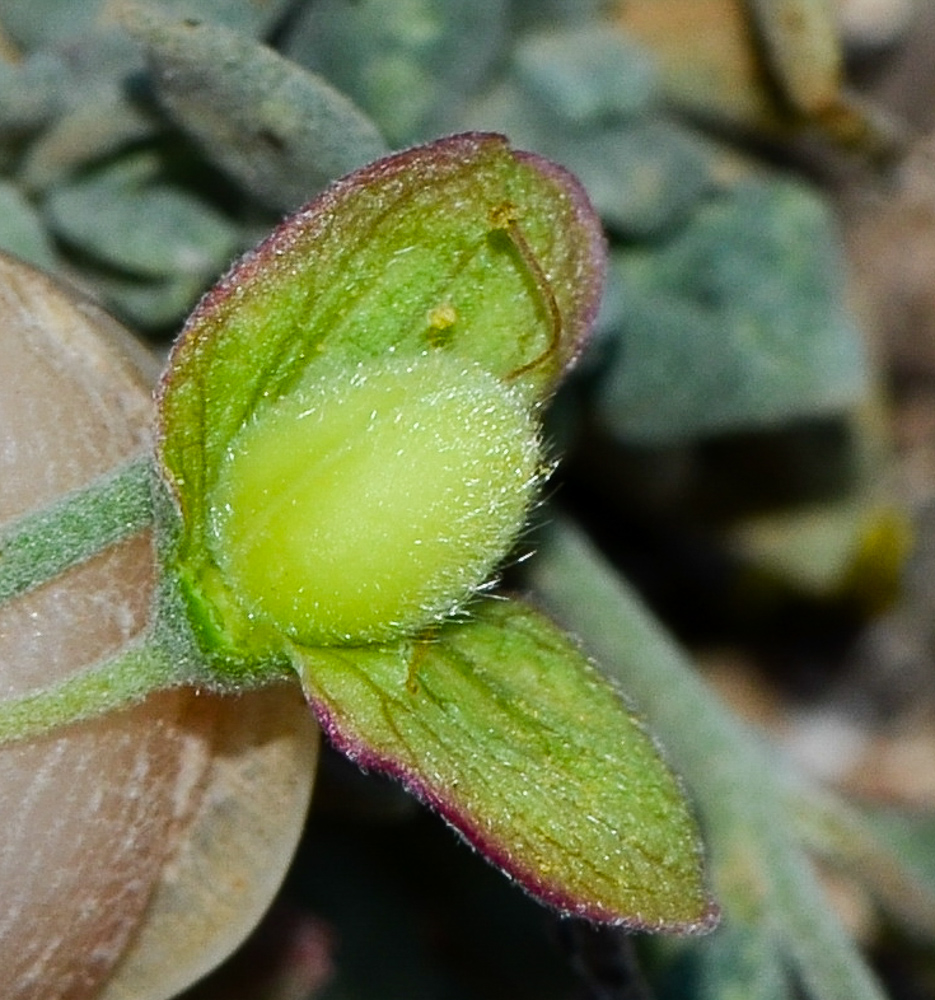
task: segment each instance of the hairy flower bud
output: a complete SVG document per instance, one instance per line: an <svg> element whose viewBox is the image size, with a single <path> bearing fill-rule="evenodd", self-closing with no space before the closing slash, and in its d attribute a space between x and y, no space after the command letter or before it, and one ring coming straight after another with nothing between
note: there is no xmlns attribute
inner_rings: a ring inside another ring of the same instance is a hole
<svg viewBox="0 0 935 1000"><path fill-rule="evenodd" d="M247 611L304 644L365 643L413 633L458 610L504 556L524 522L539 468L539 436L527 404L510 387L479 367L436 351L402 361L361 363L348 372L319 373L273 403L261 408L231 442L210 499L214 554L225 582Z"/></svg>

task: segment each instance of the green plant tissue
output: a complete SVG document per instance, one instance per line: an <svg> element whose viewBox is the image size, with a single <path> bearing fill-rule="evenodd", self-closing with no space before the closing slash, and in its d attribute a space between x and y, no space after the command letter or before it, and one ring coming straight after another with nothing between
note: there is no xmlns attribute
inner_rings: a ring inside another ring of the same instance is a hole
<svg viewBox="0 0 935 1000"><path fill-rule="evenodd" d="M55 254L38 214L33 207L14 184L0 180L0 248L35 266L49 270L54 269L56 262Z"/></svg>
<svg viewBox="0 0 935 1000"><path fill-rule="evenodd" d="M825 203L804 187L783 181L747 181L708 201L679 235L664 246L617 256L614 265L623 282L628 302L614 359L601 379L597 409L613 435L632 442L663 444L685 441L727 431L779 425L800 418L839 411L858 400L866 390L866 362L861 338L844 304L842 253Z"/></svg>
<svg viewBox="0 0 935 1000"><path fill-rule="evenodd" d="M166 277L177 274L201 274L206 281L225 265L237 247L237 231L217 212L185 190L170 185L160 178L158 160L144 152L102 167L52 191L45 202L45 218L52 232L94 259L126 272L152 277Z"/></svg>
<svg viewBox="0 0 935 1000"><path fill-rule="evenodd" d="M207 283L201 272L182 273L161 279L142 279L136 276L104 270L87 270L83 277L85 282L99 300L107 303L110 310L124 322L136 329L160 332L173 331L179 320L204 291Z"/></svg>
<svg viewBox="0 0 935 1000"><path fill-rule="evenodd" d="M570 169L582 180L595 206L612 230L638 240L680 225L711 185L711 157L708 145L682 127L666 119L658 105L655 73L645 53L621 39L591 27L533 32L518 41L503 79L466 105L457 127L488 129L505 132L517 146L534 150Z"/></svg>
<svg viewBox="0 0 935 1000"><path fill-rule="evenodd" d="M65 72L61 59L50 53L39 53L16 64L0 60L0 149L12 142L17 142L26 134L40 127L53 117L62 102L61 85Z"/></svg>
<svg viewBox="0 0 935 1000"><path fill-rule="evenodd" d="M655 94L656 76L654 64L649 54L601 25L595 25L566 30L539 31L519 40L514 52L514 71L521 85L569 121L585 122L616 116L628 117L646 108Z"/></svg>
<svg viewBox="0 0 935 1000"><path fill-rule="evenodd" d="M140 6L127 7L123 22L145 51L157 97L171 119L199 144L208 159L271 209L288 210L299 207L333 179L386 153L385 143L376 126L345 97L324 80L269 48L217 24L173 20Z"/></svg>
<svg viewBox="0 0 935 1000"><path fill-rule="evenodd" d="M27 51L63 43L72 43L79 37L97 30L106 23L112 23L115 5L111 0L3 0L0 16L4 29L15 43ZM191 19L208 20L255 37L262 37L274 28L292 4L291 0L156 0L147 0L146 5L176 19Z"/></svg>
<svg viewBox="0 0 935 1000"><path fill-rule="evenodd" d="M473 105L458 127L496 130L505 133L520 147L531 149L565 166L582 180L593 203L612 230L634 240L658 235L683 223L711 182L710 165L703 145L669 122L652 115L639 115L624 121L592 122L577 126L556 116L554 109L523 91L509 80Z"/></svg>
<svg viewBox="0 0 935 1000"><path fill-rule="evenodd" d="M98 30L36 52L11 69L9 87L0 98L0 108L7 101L11 111L19 106L20 114L32 103L43 117L26 131L36 133L34 140L25 150L19 150L26 121L22 116L18 135L13 121L5 135L2 113L0 109L0 142L6 140L23 185L33 193L55 185L89 163L117 153L149 136L158 125L147 106L134 97L131 81L141 73L142 61L137 48L122 30L112 26L106 30Z"/></svg>
<svg viewBox="0 0 935 1000"><path fill-rule="evenodd" d="M544 26L552 27L563 24L578 25L605 19L608 6L606 0L511 0L511 18L516 30L520 32Z"/></svg>
<svg viewBox="0 0 935 1000"><path fill-rule="evenodd" d="M28 51L72 40L77 36L93 29L105 0L3 0L1 17L4 31L16 45Z"/></svg>
<svg viewBox="0 0 935 1000"><path fill-rule="evenodd" d="M376 121L392 145L404 145L451 131L451 115L462 99L486 81L508 42L508 6L505 0L474 0L470 3L452 3L446 0L320 0L305 6L283 48L286 55L323 76L348 95Z"/></svg>
<svg viewBox="0 0 935 1000"><path fill-rule="evenodd" d="M295 5L294 0L200 0L148 0L148 6L155 8L178 20L190 19L206 21L222 25L239 33L257 38L263 38L274 29Z"/></svg>

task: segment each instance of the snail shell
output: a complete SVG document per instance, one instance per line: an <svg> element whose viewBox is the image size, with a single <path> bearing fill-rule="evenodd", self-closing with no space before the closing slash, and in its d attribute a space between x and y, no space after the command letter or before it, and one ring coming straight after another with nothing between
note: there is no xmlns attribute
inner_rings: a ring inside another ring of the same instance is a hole
<svg viewBox="0 0 935 1000"><path fill-rule="evenodd" d="M278 887L304 824L317 755L317 733L297 688L286 685L227 698L183 689L152 694L142 704L24 743L0 747L0 956L4 1000L159 1000L176 994L223 959L256 924ZM154 362L118 324L80 296L12 258L0 256L0 524L91 480L148 446ZM150 539L141 534L0 608L0 699L9 698L66 677L119 648L145 627L155 574Z"/></svg>

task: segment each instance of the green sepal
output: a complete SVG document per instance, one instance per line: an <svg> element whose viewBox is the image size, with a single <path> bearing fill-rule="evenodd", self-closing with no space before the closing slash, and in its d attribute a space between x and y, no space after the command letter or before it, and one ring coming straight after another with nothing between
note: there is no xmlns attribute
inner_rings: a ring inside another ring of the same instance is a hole
<svg viewBox="0 0 935 1000"><path fill-rule="evenodd" d="M452 621L422 638L382 647L294 649L294 661L311 704L333 743L362 766L388 772L436 809L471 843L536 897L567 913L642 930L697 931L708 929L717 917L702 880L700 840L680 787L639 720L569 638L538 613L514 600L487 600L477 605L468 621Z"/></svg>

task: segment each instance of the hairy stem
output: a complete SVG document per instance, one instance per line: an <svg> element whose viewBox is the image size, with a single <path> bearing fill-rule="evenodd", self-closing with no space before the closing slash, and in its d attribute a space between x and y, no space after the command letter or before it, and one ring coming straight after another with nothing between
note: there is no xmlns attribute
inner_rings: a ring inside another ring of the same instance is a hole
<svg viewBox="0 0 935 1000"><path fill-rule="evenodd" d="M35 588L73 566L83 562L112 545L140 531L152 521L153 509L151 490L152 462L146 455L133 460L88 485L65 496L48 507L28 514L0 528L0 604Z"/></svg>
<svg viewBox="0 0 935 1000"><path fill-rule="evenodd" d="M672 764L687 783L704 820L715 886L730 922L758 912L775 947L785 949L814 1000L882 1000L882 993L820 891L788 806L789 772L780 759L722 705L695 671L692 664L626 584L577 530L560 521L541 553L530 563L534 590L564 624L579 635L586 647L645 713L650 729L659 737Z"/></svg>
<svg viewBox="0 0 935 1000"><path fill-rule="evenodd" d="M186 679L179 675L172 657L165 646L151 635L146 635L114 655L48 688L0 702L0 746L44 735L63 726L89 720L142 701L151 692L177 686Z"/></svg>

